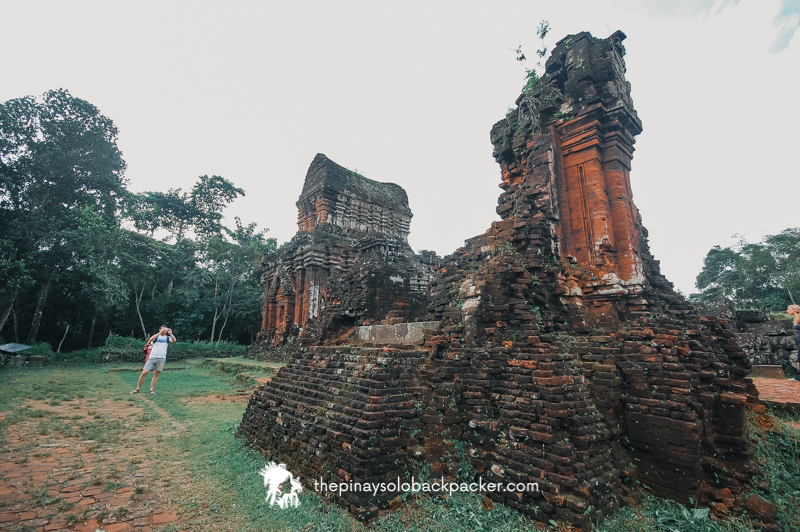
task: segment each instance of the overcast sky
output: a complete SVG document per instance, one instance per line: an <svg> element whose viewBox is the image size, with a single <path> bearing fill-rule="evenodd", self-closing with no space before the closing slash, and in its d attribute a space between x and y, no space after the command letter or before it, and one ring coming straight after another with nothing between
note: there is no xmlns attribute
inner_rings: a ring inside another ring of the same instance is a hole
<svg viewBox="0 0 800 532"><path fill-rule="evenodd" d="M296 206L307 168L317 152L372 179L402 185L408 194L413 217L410 239L412 247L448 254L498 219L495 210L500 172L492 157L489 130L513 104L523 84L523 71L512 50L521 44L530 59L539 44L534 31L542 19L550 21L549 47L566 35L586 30L603 39L618 29L626 33L628 79L644 131L637 140L631 175L633 194L663 272L682 292L691 293L705 254L714 245L732 245L741 236L753 242L799 224L796 157L800 147L800 0L640 1L445 1L124 2L47 2L0 0L0 49L4 49L0 101L62 88L92 103L116 123L132 191L189 189L200 174L225 176L247 192L225 212L231 225L234 216L270 229L269 235L285 242L296 232Z"/></svg>

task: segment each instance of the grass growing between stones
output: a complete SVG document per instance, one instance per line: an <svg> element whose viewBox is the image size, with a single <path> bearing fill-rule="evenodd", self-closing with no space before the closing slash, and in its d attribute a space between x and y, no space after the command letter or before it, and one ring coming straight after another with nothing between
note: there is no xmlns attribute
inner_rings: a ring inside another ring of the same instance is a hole
<svg viewBox="0 0 800 532"><path fill-rule="evenodd" d="M146 483L130 484L123 496L133 503L167 501L182 523L162 525L161 530L277 531L293 530L338 531L384 530L390 532L445 530L452 532L534 530L533 524L520 513L498 504L486 511L480 494L455 494L447 498L409 497L406 505L365 525L306 488L300 497L301 506L290 509L269 508L260 471L267 460L233 436L246 404L241 381L195 359L172 364L185 369L162 372L155 395L148 395L150 375L140 396L128 396L139 375L140 364L0 370L0 412L11 411L0 424L0 448L7 447L5 436L8 427L21 422L34 423L43 443L54 443L71 435L92 442L106 458L90 463L78 463L64 475L64 482L77 478L79 469L89 465L95 468L84 484L103 494L113 494L127 485L123 478L146 470L148 474ZM800 481L796 431L780 421L775 413L771 423L752 432L762 466L772 485L759 494L780 509L778 523L782 530L798 530ZM744 532L754 530L746 516L715 523L705 511L687 508L672 502L647 496L637 508L624 508L594 528L603 532ZM72 524L87 519L87 514L39 486L31 493L49 504L65 504L60 510ZM114 451L130 445L142 445L143 458L129 457L117 467ZM141 408L123 420L105 406L111 403ZM63 415L24 406L30 400L58 407ZM29 453L31 460L58 452L56 448L38 448L33 444ZM151 468L149 450L157 454L165 466ZM104 519L121 518L125 509L98 514ZM79 399L83 406L78 416L70 405ZM150 436L140 435L149 428Z"/></svg>
<svg viewBox="0 0 800 532"><path fill-rule="evenodd" d="M769 486L759 490L759 494L778 508L776 522L782 530L800 530L800 449L798 445L800 430L788 423L792 421L796 423L798 419L797 414L785 414L772 411L770 424L755 423L761 427L751 435L755 440L757 456Z"/></svg>

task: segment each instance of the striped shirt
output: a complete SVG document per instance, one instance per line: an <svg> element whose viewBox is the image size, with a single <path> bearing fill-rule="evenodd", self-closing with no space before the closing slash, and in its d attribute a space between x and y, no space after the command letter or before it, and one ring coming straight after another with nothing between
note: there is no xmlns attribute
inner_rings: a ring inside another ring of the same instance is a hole
<svg viewBox="0 0 800 532"><path fill-rule="evenodd" d="M167 348L171 337L168 335L161 336L159 335L153 343L151 352L150 353L150 358L162 359L166 359L167 352Z"/></svg>

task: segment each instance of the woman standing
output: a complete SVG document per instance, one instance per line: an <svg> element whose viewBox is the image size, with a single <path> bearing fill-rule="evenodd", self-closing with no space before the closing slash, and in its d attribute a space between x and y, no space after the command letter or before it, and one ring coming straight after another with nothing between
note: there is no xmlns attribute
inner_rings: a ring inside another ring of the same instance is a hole
<svg viewBox="0 0 800 532"><path fill-rule="evenodd" d="M797 372L797 375L789 380L792 381L800 382L800 361L798 360L800 357L800 305L789 305L787 309L787 313L793 316L793 328L795 331L798 342L798 352L790 356L789 360L791 364Z"/></svg>

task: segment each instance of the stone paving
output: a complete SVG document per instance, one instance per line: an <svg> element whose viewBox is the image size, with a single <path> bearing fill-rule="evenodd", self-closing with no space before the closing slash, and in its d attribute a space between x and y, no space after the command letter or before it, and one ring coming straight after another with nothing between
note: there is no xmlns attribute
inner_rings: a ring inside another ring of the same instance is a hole
<svg viewBox="0 0 800 532"><path fill-rule="evenodd" d="M184 528L178 514L170 508L169 490L186 483L188 475L179 462L170 462L148 452L163 436L180 432L184 428L151 402L143 408L140 403L74 400L50 403L29 400L26 404L33 416L8 427L6 442L0 454L0 531L62 531L149 532L163 529L178 531ZM100 441L82 438L87 433L92 434L93 427ZM146 415L145 409L158 410L158 415ZM7 413L0 413L0 421L6 418Z"/></svg>

